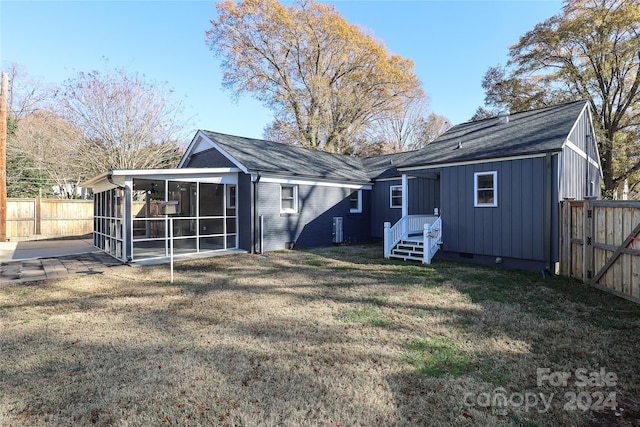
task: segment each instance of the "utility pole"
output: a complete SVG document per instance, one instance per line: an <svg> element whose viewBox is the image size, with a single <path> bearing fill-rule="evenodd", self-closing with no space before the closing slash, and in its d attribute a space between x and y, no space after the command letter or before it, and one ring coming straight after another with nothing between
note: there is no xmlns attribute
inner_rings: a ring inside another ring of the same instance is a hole
<svg viewBox="0 0 640 427"><path fill-rule="evenodd" d="M2 72L2 78L0 100L0 242L6 242L6 228L7 200L6 183L7 179L6 160L7 123L7 102L8 80L8 76L6 72Z"/></svg>

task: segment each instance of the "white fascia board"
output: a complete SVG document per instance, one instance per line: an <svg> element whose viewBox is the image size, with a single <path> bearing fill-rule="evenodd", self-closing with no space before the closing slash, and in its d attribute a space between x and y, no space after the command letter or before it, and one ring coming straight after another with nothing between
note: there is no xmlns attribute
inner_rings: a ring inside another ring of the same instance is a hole
<svg viewBox="0 0 640 427"><path fill-rule="evenodd" d="M125 187L127 180L138 178L142 178L163 180L184 181L186 182L193 181L215 183L237 183L238 180L237 175L240 169L234 168L188 168L184 169L153 169L131 170L115 170L107 172L86 181L81 186L85 188L92 188L96 193L118 187Z"/></svg>
<svg viewBox="0 0 640 427"><path fill-rule="evenodd" d="M598 169L600 172L600 177L602 181L604 179L603 170L601 164L600 156L599 151L594 124L593 118L590 106L588 105L587 111L589 115L589 122L591 130L592 140L593 145L595 149L597 164L598 162Z"/></svg>
<svg viewBox="0 0 640 427"><path fill-rule="evenodd" d="M85 188L89 188L96 192L101 192L109 190L115 188L121 188L125 186L125 182L113 176L113 171L107 171L84 182L80 184L80 187Z"/></svg>
<svg viewBox="0 0 640 427"><path fill-rule="evenodd" d="M569 139L567 139L564 145L566 147L577 154L581 157L586 160L588 160L589 163L595 167L600 170L600 166L598 162L591 157L587 156L586 152L581 149L576 145L572 143Z"/></svg>
<svg viewBox="0 0 640 427"><path fill-rule="evenodd" d="M398 175L397 177L390 177L378 179L374 179L376 183L377 182L394 181L401 181L402 177L402 175ZM408 176L408 179L417 179L417 177L413 176Z"/></svg>
<svg viewBox="0 0 640 427"><path fill-rule="evenodd" d="M590 129L591 135L591 140L596 152L596 159L589 157L588 161L597 168L600 172L600 178L603 179L603 172L600 160L598 145L596 139L596 135L595 128L593 124L593 118L589 102L585 102L585 105L578 118L573 125L567 136L567 142L570 142L568 138L573 132L577 126L580 120L578 119L586 112L588 115L589 120L588 121ZM580 148L572 144L576 148L584 153ZM580 154L579 152L575 150L571 147L570 148L577 153Z"/></svg>
<svg viewBox="0 0 640 427"><path fill-rule="evenodd" d="M517 160L534 158L545 157L547 153L536 153L538 154L524 155L515 156L507 157L502 157L486 159L455 162L436 164L420 166L415 166L400 168L397 169L401 172L407 172L413 170L432 169L443 168L441 167L459 166L488 163L495 162Z"/></svg>
<svg viewBox="0 0 640 427"><path fill-rule="evenodd" d="M88 179L80 184L81 187L86 188L94 188L99 185L102 185L102 182L107 182L108 184L107 177L107 176L109 172L106 172Z"/></svg>
<svg viewBox="0 0 640 427"><path fill-rule="evenodd" d="M572 127L567 135L567 140L569 137L573 132L576 128L578 124L580 121L580 117L584 114L585 110L589 111L590 113L590 109L588 107L588 102L585 101L585 104L583 108L572 126Z"/></svg>
<svg viewBox="0 0 640 427"><path fill-rule="evenodd" d="M285 177L274 175L260 175L260 182L298 185L321 186L356 189L372 190L372 184L364 184L330 180L308 179L303 178Z"/></svg>
<svg viewBox="0 0 640 427"><path fill-rule="evenodd" d="M201 130L198 130L187 148L181 158L178 164L178 168L182 168L187 159L189 158L194 150L198 144L202 139L202 134Z"/></svg>
<svg viewBox="0 0 640 427"><path fill-rule="evenodd" d="M237 173L241 171L237 168L174 168L170 169L142 169L120 170L113 170L111 175L118 176L132 176L136 177L147 176L159 176L164 177L169 175L172 176L203 176L220 174Z"/></svg>
<svg viewBox="0 0 640 427"><path fill-rule="evenodd" d="M240 170L247 175L248 171L247 168L223 149L213 140L208 137L200 130L199 130L194 138L194 139L185 153L178 166L180 168L182 168L187 159L193 154L207 149L214 148L222 154L226 159L230 161ZM204 143L208 145L207 148L199 150L197 149L199 145Z"/></svg>

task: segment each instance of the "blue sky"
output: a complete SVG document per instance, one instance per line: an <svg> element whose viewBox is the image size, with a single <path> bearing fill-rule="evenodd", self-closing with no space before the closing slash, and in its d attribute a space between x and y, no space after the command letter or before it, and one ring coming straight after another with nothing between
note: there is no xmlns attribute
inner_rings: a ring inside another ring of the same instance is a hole
<svg viewBox="0 0 640 427"><path fill-rule="evenodd" d="M59 84L79 71L104 70L109 67L122 67L142 74L151 82L166 82L185 109L185 117L193 130L198 128L250 137L260 138L264 127L271 119L271 113L246 94L236 102L221 86L220 59L214 56L205 43L205 32L216 15L215 1L15 1L1 0L0 5L0 59L3 70L12 62L20 64L32 76L53 84ZM488 67L507 61L508 47L538 23L560 12L562 3L558 1L353 1L331 2L349 22L363 26L374 33L392 52L414 60L415 70L430 101L432 112L446 116L454 124L467 121L483 102L482 78Z"/></svg>

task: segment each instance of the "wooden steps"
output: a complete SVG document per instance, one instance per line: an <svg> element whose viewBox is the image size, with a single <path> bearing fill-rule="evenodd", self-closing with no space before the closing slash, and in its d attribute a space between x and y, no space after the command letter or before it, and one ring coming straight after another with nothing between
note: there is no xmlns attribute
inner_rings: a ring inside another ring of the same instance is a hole
<svg viewBox="0 0 640 427"><path fill-rule="evenodd" d="M409 238L401 240L391 251L390 257L395 258L406 260L423 261L424 245L422 241L417 239L413 239Z"/></svg>

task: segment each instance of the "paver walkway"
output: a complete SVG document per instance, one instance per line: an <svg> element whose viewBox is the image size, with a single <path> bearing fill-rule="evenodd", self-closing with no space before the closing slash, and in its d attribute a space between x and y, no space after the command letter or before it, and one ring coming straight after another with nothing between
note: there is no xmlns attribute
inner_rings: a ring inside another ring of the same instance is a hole
<svg viewBox="0 0 640 427"><path fill-rule="evenodd" d="M5 284L38 281L62 277L74 274L99 274L110 268L123 265L119 261L103 252L88 253L62 256L54 258L48 258L32 259L9 261L0 263L0 285Z"/></svg>

